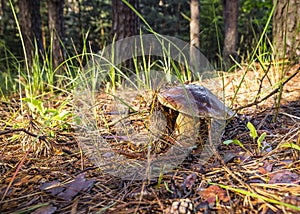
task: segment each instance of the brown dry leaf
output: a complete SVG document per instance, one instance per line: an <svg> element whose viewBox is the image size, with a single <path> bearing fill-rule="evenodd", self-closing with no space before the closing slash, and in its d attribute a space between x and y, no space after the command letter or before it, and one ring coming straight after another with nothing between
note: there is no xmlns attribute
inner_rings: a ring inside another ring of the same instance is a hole
<svg viewBox="0 0 300 214"><path fill-rule="evenodd" d="M273 167L274 163L266 162L264 162L263 166L258 168L258 171L263 175L267 174L273 170Z"/></svg>
<svg viewBox="0 0 300 214"><path fill-rule="evenodd" d="M270 174L269 176L270 178L268 183L270 184L283 183L300 183L300 176L298 174L294 173L291 172L287 170L282 170L284 171L280 171Z"/></svg>
<svg viewBox="0 0 300 214"><path fill-rule="evenodd" d="M61 192L65 190L65 189L61 184L59 181L55 180L55 181L44 183L42 184L40 189L45 191L50 194L55 196Z"/></svg>
<svg viewBox="0 0 300 214"><path fill-rule="evenodd" d="M227 195L226 191L218 186L217 185L213 185L211 186L210 186L206 189L198 193L202 198L203 200L208 202L210 206L213 206L217 198L218 198L219 201L227 202L229 201L229 197Z"/></svg>
<svg viewBox="0 0 300 214"><path fill-rule="evenodd" d="M258 172L262 174L263 175L268 174L268 171L263 167L259 167L258 170Z"/></svg>
<svg viewBox="0 0 300 214"><path fill-rule="evenodd" d="M84 172L83 174L79 174L74 181L65 185L66 189L66 190L58 194L57 196L65 200L70 201L71 201L73 197L74 197L81 191L85 191L89 189L93 186L94 182L94 180L92 180L86 181Z"/></svg>
<svg viewBox="0 0 300 214"><path fill-rule="evenodd" d="M56 196L63 199L67 201L71 201L79 192L88 190L93 186L94 182L94 180L86 180L85 178L85 174L83 173L77 176L74 181L64 185L62 184L58 181L54 181L42 184L41 189L42 190L44 190L52 195Z"/></svg>

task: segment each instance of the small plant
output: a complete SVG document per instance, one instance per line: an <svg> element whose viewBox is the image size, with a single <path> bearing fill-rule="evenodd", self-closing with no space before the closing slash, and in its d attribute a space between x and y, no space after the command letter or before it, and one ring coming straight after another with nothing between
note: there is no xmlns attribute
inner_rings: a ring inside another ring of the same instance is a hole
<svg viewBox="0 0 300 214"><path fill-rule="evenodd" d="M26 151L30 151L36 155L51 155L53 151L56 151L55 146L58 140L57 133L66 130L70 130L70 125L68 122L72 115L71 112L67 111L63 109L68 101L64 101L58 108L49 108L45 107L43 102L36 98L27 97L22 100L27 103L28 108L23 112L28 112L27 116L23 117L18 116L18 120L13 126L14 130L19 130L24 131L19 134L12 137L10 141L20 142L23 150Z"/></svg>
<svg viewBox="0 0 300 214"><path fill-rule="evenodd" d="M257 131L253 124L250 122L247 123L247 128L249 129L249 133L250 137L254 140L252 141L257 144L257 146L258 152L264 149L263 145L262 144L266 136L266 134L264 131L259 137ZM235 139L233 140L227 140L223 142L223 144L228 145L232 143L237 145L241 147L243 149L251 154L253 154L248 150L246 149L244 145L240 140Z"/></svg>
<svg viewBox="0 0 300 214"><path fill-rule="evenodd" d="M250 122L248 122L247 125L247 127L250 131L250 136L252 137L254 144L256 140L258 151L259 151L263 148L262 143L264 140L266 136L266 132L262 133L259 137L257 131L253 124Z"/></svg>
<svg viewBox="0 0 300 214"><path fill-rule="evenodd" d="M64 130L69 128L69 124L67 123L67 119L71 116L71 112L63 110L63 107L68 103L65 101L56 109L49 108L45 108L43 102L40 100L32 98L23 98L24 101L27 102L28 106L30 110L34 115L33 115L40 123L44 124L44 126L51 128L59 128L60 130ZM51 137L53 134L49 133Z"/></svg>

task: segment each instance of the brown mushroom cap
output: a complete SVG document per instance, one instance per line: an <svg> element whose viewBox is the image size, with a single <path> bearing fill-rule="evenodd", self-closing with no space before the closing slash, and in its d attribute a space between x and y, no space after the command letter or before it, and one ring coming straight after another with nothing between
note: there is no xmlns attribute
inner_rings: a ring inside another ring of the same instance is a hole
<svg viewBox="0 0 300 214"><path fill-rule="evenodd" d="M217 119L221 119L223 120L233 116L234 112L225 106L223 102L222 102L211 92L205 87L193 84L183 85L174 87L161 92L158 95L158 100L161 104L179 112L188 115L198 117L209 117Z"/></svg>

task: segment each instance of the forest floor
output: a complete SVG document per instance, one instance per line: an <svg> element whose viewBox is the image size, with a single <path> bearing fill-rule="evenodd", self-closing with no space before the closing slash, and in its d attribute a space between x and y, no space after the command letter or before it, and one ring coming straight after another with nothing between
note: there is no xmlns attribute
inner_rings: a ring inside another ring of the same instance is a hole
<svg viewBox="0 0 300 214"><path fill-rule="evenodd" d="M287 76L294 76L284 84L280 105L276 108L277 91L278 85L274 84L278 78L276 74L276 69L266 78L259 68L255 71L251 69L244 79L241 89L234 102L233 109L238 109L239 118L233 119L226 128L223 140L231 140L238 139L243 145L232 144L227 145L221 144L214 155L205 163L199 161L199 155L196 149L176 168L157 179L148 181L132 180L123 180L108 173L104 173L88 159L78 142L74 132L56 131L53 142L42 135L36 136L41 125L33 119L31 115L20 115L20 102L17 97L13 97L8 101L1 101L0 116L1 120L0 145L0 213L32 213L36 214L67 213L170 213L177 209L187 210L190 205L192 211L188 213L300 213L300 102L300 64L288 69ZM226 104L230 104L244 71L240 70L225 77ZM249 120L254 125L259 135L265 132L266 136L263 142L263 148L259 148L250 135L246 125ZM43 149L33 148L31 142L38 137ZM53 108L66 97L57 97L57 102L53 102ZM24 127L15 127L14 123L19 123L23 116L23 121ZM26 117L27 125L24 121Z"/></svg>

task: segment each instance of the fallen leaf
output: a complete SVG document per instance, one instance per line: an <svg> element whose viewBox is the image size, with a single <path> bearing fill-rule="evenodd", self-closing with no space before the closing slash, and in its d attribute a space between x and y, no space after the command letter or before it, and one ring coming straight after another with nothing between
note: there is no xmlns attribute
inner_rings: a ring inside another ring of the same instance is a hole
<svg viewBox="0 0 300 214"><path fill-rule="evenodd" d="M270 178L268 183L270 184L283 183L300 183L300 176L298 174L294 173L291 172L287 170L283 170L283 171L276 172L269 175L269 179Z"/></svg>
<svg viewBox="0 0 300 214"><path fill-rule="evenodd" d="M263 166L258 168L258 171L263 175L270 173L273 169L273 167L274 163L264 162Z"/></svg>
<svg viewBox="0 0 300 214"><path fill-rule="evenodd" d="M94 182L94 180L92 180L86 181L84 172L82 173L77 176L74 181L65 185L66 189L66 190L58 194L57 196L65 200L70 201L81 191L85 191L89 189L93 186Z"/></svg>
<svg viewBox="0 0 300 214"><path fill-rule="evenodd" d="M219 201L227 202L229 201L229 197L227 195L226 191L218 186L216 185L214 185L210 186L206 189L197 193L201 196L203 200L208 202L210 206L212 206L216 203L215 202L217 198Z"/></svg>
<svg viewBox="0 0 300 214"><path fill-rule="evenodd" d="M77 176L73 181L64 185L62 184L58 181L54 181L42 184L41 189L54 196L60 197L61 198L67 201L71 201L79 192L83 191L87 191L93 186L94 182L94 180L88 180L88 182L85 178L85 174L83 173Z"/></svg>
<svg viewBox="0 0 300 214"><path fill-rule="evenodd" d="M49 193L54 196L55 196L61 192L65 190L65 189L61 183L59 181L55 180L56 181L53 181L45 183L42 184L40 189L47 192L48 193Z"/></svg>

